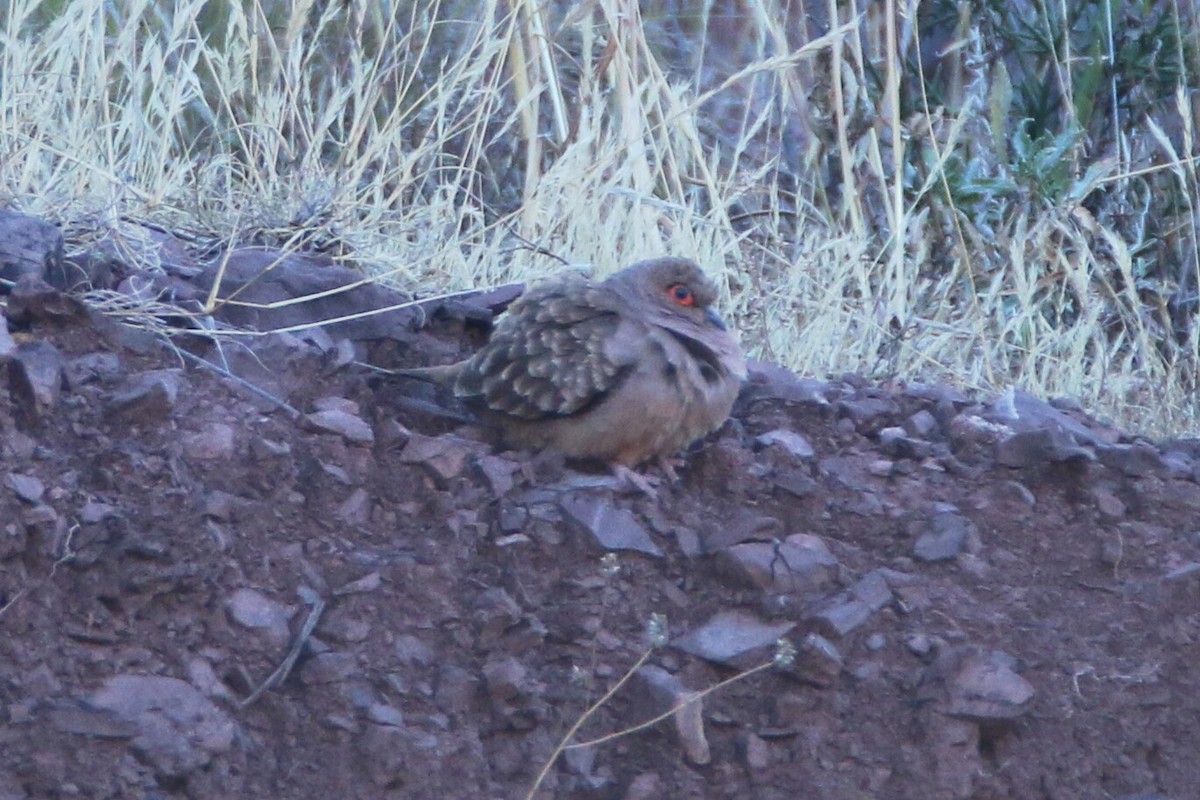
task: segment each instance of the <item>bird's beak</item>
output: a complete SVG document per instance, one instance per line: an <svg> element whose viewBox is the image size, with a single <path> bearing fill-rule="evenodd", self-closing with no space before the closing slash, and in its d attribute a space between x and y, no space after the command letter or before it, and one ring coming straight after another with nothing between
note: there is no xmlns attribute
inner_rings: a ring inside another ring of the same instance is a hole
<svg viewBox="0 0 1200 800"><path fill-rule="evenodd" d="M706 313L707 319L716 327L721 330L727 330L726 324L717 312L711 308L707 308Z"/></svg>

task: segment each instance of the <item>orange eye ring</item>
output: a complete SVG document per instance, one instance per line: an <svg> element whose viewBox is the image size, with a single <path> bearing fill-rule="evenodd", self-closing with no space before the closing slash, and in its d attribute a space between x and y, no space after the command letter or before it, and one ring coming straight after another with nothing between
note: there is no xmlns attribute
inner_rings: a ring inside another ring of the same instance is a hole
<svg viewBox="0 0 1200 800"><path fill-rule="evenodd" d="M687 307L691 307L695 305L696 301L695 297L691 290L685 284L677 283L668 287L667 291L672 300L679 305Z"/></svg>

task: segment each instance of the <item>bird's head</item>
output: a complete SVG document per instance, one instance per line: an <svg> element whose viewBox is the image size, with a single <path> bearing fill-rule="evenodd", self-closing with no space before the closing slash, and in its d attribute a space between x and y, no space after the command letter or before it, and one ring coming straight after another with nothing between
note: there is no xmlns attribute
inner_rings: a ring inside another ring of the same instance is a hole
<svg viewBox="0 0 1200 800"><path fill-rule="evenodd" d="M671 323L687 322L701 330L711 329L726 330L725 324L713 307L717 297L716 287L695 263L687 259L674 257L665 257L638 262L611 276L605 283L631 301L646 308L655 322L674 328Z"/></svg>

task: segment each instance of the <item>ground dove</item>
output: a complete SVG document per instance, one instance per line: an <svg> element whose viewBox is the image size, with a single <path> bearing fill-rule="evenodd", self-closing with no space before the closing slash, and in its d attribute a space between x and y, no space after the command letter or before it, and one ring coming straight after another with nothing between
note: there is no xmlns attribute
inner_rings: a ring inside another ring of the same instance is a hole
<svg viewBox="0 0 1200 800"><path fill-rule="evenodd" d="M467 360L446 366L407 370L400 373L449 387L505 445L520 448L552 448L572 458L599 459L627 469L655 457L663 461L724 423L747 372L739 345L712 307L717 291L696 264L683 258L660 258L637 263L598 283L573 272L530 287L501 317L486 345Z"/></svg>

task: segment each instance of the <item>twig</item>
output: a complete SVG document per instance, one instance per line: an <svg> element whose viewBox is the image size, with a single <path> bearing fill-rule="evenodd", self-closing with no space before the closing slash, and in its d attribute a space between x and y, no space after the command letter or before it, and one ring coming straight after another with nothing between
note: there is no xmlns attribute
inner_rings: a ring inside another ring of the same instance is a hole
<svg viewBox="0 0 1200 800"><path fill-rule="evenodd" d="M301 412L257 386L249 382L226 369L182 349L177 349L177 353L186 359L206 368L232 381L287 413L294 420L300 418Z"/></svg>
<svg viewBox="0 0 1200 800"><path fill-rule="evenodd" d="M291 671L303 648L313 631L325 607L325 601L313 592L301 592L312 605L309 614L300 630L295 637L287 654L277 669L258 687L244 700L240 702L240 707L245 708L257 700L265 691L282 683Z"/></svg>

